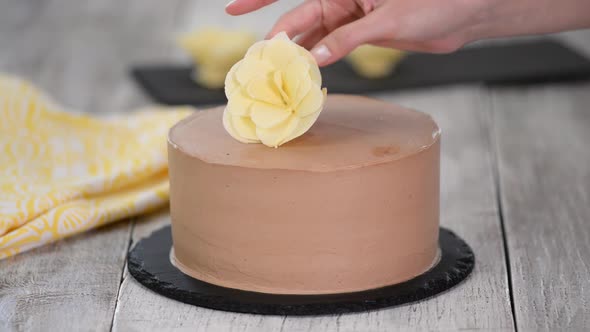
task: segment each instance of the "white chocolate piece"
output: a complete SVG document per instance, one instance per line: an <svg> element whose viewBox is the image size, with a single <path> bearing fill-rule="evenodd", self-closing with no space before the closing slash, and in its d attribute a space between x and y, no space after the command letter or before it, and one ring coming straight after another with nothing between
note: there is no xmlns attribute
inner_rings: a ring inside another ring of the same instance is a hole
<svg viewBox="0 0 590 332"><path fill-rule="evenodd" d="M314 123L322 110L326 97L326 89L321 89L321 77L318 66L309 52L291 41L283 31L272 39L258 42L251 47L244 58L233 66L227 76L225 86L228 103L224 113L223 124L228 133L237 140L244 143L260 143L275 148L304 134Z"/></svg>

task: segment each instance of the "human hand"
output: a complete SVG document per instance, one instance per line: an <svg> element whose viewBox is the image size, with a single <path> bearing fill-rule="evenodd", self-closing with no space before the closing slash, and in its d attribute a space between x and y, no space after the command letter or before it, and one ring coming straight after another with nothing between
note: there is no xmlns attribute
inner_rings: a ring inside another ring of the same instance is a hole
<svg viewBox="0 0 590 332"><path fill-rule="evenodd" d="M471 40L470 29L477 23L483 7L483 0L414 0L410 1L390 0L308 0L282 16L274 26L267 37L271 37L284 30L292 38L298 36L297 42L311 51L320 65L325 65L335 62L362 44L368 43L376 45L408 50L431 52L451 52ZM225 7L228 14L239 15L254 11L277 0L236 0Z"/></svg>
<svg viewBox="0 0 590 332"><path fill-rule="evenodd" d="M284 30L292 38L296 37L299 44L311 50L319 65L324 66L339 60L361 44L369 44L406 50L439 53L451 52L472 41L480 39L507 36L556 32L566 30L590 27L590 0L445 0L307 0L285 14L278 20L267 37L271 37ZM251 12L277 1L278 0L234 0L225 8L230 15L239 15Z"/></svg>

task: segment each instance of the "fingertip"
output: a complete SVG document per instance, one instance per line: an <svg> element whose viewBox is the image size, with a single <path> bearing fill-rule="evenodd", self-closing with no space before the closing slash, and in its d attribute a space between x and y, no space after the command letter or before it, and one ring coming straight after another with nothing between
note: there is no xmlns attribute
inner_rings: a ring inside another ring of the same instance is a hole
<svg viewBox="0 0 590 332"><path fill-rule="evenodd" d="M225 10L229 15L236 16L246 14L252 12L261 8L270 5L278 0L232 0L226 5Z"/></svg>
<svg viewBox="0 0 590 332"><path fill-rule="evenodd" d="M277 34L284 31L291 39L313 28L321 17L321 7L319 7L319 2L313 1L306 1L282 15L275 24L265 38L272 38Z"/></svg>
<svg viewBox="0 0 590 332"><path fill-rule="evenodd" d="M360 19L342 26L333 31L323 38L311 51L320 66L325 66L333 63L343 58L361 44L368 43L379 38L379 29L375 29L375 25L370 21L366 19Z"/></svg>
<svg viewBox="0 0 590 332"><path fill-rule="evenodd" d="M230 15L235 16L240 14L238 13L240 12L236 11L235 4L240 0L233 0L229 2L228 2L225 7L225 12Z"/></svg>
<svg viewBox="0 0 590 332"><path fill-rule="evenodd" d="M338 60L333 58L335 57L334 56L332 52L328 47L328 46L324 44L319 44L321 45L316 45L310 52L315 59L318 65L320 66L324 66L332 63Z"/></svg>

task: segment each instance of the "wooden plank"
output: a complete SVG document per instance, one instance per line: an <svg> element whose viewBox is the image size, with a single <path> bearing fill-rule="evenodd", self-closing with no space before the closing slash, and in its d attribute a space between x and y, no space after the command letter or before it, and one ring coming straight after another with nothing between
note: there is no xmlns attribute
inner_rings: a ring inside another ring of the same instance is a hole
<svg viewBox="0 0 590 332"><path fill-rule="evenodd" d="M177 2L152 0L86 2L58 0L37 2L32 1L8 0L0 6L0 40L6 45L0 53L0 70L28 78L49 92L57 101L75 109L88 112L114 111L147 102L127 77L128 64L134 61L168 56L169 35ZM55 331L86 330L110 330L130 237L131 225L128 221L93 231L0 262L0 330L51 330Z"/></svg>
<svg viewBox="0 0 590 332"><path fill-rule="evenodd" d="M39 331L50 329L56 331L87 330L91 327L97 330L108 330L110 326L129 237L130 223L124 222L37 249L0 262L0 330Z"/></svg>
<svg viewBox="0 0 590 332"><path fill-rule="evenodd" d="M117 331L137 330L258 331L272 331L279 330L292 331L389 331L393 328L408 330L457 330L462 329L513 330L513 321L511 315L501 234L495 195L485 116L489 101L485 92L477 88L457 87L399 95L380 95L385 99L427 111L435 117L443 130L442 175L442 224L454 230L468 241L475 250L477 263L474 273L465 283L448 292L430 300L397 308L357 314L317 317L296 317L262 316L228 313L195 307L164 298L146 289L126 273L120 293L113 328ZM133 242L169 222L168 213L164 212L137 224L133 232Z"/></svg>
<svg viewBox="0 0 590 332"><path fill-rule="evenodd" d="M555 331L562 330L581 331L590 328L590 190L590 150L587 145L590 140L590 83L571 84L573 85L551 85L526 89L509 89L497 90L493 97L493 124L496 141L503 214L507 237L517 328L521 331Z"/></svg>
<svg viewBox="0 0 590 332"><path fill-rule="evenodd" d="M590 153L585 144L589 139L590 117L587 106L590 101L590 83L580 83L569 85L550 85L525 89L506 89L496 90L493 95L493 128L497 152L503 211L511 269L515 312L518 330L525 331L585 330L590 324L590 306L586 299L590 297L590 259L588 255L590 247L590 204ZM559 37L590 57L590 31L577 31L560 34Z"/></svg>

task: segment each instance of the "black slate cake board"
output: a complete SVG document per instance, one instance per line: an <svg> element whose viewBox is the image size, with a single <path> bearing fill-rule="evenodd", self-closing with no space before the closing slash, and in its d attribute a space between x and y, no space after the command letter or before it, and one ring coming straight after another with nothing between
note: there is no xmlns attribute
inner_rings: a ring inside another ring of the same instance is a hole
<svg viewBox="0 0 590 332"><path fill-rule="evenodd" d="M170 263L169 253L172 243L170 226L166 226L138 242L128 255L128 268L132 276L146 287L166 297L197 306L226 311L246 313L274 315L310 315L333 314L357 312L395 306L426 299L446 291L467 278L475 264L474 255L470 247L460 238L452 232L444 228L440 229L439 245L441 250L441 258L437 265L425 273L406 282L372 290L350 293L322 295L279 295L245 291L217 286L195 279L184 274Z"/></svg>
<svg viewBox="0 0 590 332"><path fill-rule="evenodd" d="M328 88L329 93L350 93L354 94L451 84L477 82L492 84L528 84L567 81L590 78L590 61L566 46L551 40L540 40L511 44L483 46L463 49L454 53L441 55L433 54L410 54L401 62L391 76L381 79L368 79L358 76L346 62L342 61L322 69L323 85ZM201 105L226 103L223 89L208 89L198 85L191 78L192 68L187 66L168 65L139 66L131 70L132 74L141 86L158 102L173 105Z"/></svg>

